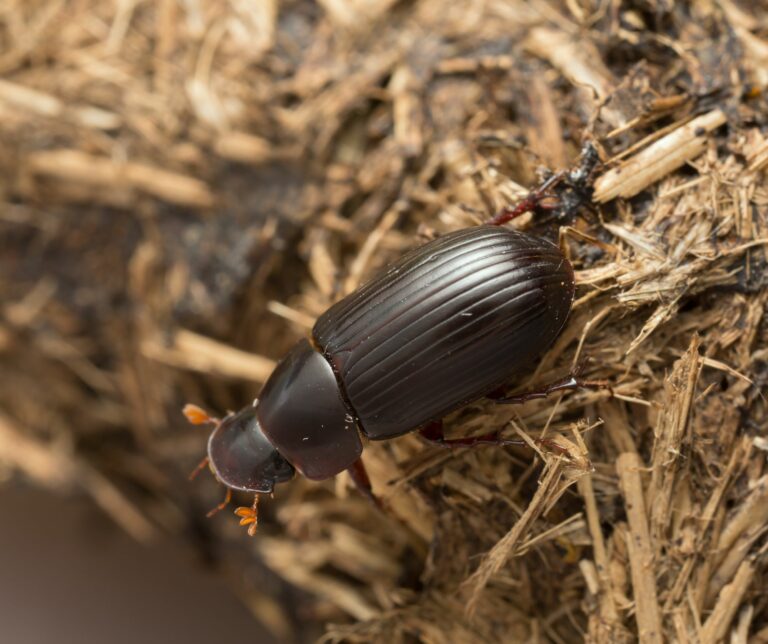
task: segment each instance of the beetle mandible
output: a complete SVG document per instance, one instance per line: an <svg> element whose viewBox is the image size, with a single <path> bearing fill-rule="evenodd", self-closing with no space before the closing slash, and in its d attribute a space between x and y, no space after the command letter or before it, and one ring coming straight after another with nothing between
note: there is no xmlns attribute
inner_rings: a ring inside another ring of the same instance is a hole
<svg viewBox="0 0 768 644"><path fill-rule="evenodd" d="M258 495L272 492L276 484L290 480L297 471L312 480L326 480L347 469L360 491L377 502L361 460L363 440L387 440L418 429L425 438L450 446L469 446L482 443L509 444L496 433L447 441L443 436L440 419L456 409L499 390L520 367L526 366L548 348L562 330L570 311L575 290L572 266L559 247L544 239L501 226L510 219L543 206L553 187L568 180L571 196L590 173L597 156L584 154L580 170L554 175L513 208L503 210L485 224L445 234L405 254L382 274L333 305L315 322L311 339L301 339L276 367L253 404L220 420L210 417L201 408L189 404L184 411L190 422L214 424L204 462L227 488L227 498L212 513L228 504L232 490L255 493L254 506L235 510L252 535L256 531ZM537 392L511 397L496 396L497 402L512 403L583 385L571 376Z"/></svg>

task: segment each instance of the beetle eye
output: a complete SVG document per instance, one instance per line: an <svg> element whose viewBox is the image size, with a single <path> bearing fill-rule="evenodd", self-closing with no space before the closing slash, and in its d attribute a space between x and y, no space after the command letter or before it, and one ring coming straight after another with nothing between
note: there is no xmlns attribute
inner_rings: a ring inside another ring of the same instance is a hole
<svg viewBox="0 0 768 644"><path fill-rule="evenodd" d="M209 438L208 451L211 465L217 478L226 486L237 490L261 493L272 493L275 484L289 480L294 476L295 471L293 467L275 448L263 433L257 420L255 407L249 406L226 418L218 425Z"/></svg>

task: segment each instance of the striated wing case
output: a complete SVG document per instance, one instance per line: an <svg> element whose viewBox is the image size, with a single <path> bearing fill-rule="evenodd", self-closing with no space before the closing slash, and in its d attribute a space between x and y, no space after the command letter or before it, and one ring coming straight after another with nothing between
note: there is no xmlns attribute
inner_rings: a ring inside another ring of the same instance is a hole
<svg viewBox="0 0 768 644"><path fill-rule="evenodd" d="M382 274L330 308L317 321L313 331L315 343L330 361L365 434L372 439L392 438L439 418L502 385L518 369L544 351L560 333L570 310L574 291L572 267L556 246L542 239L503 228L482 226L452 232L408 253Z"/></svg>

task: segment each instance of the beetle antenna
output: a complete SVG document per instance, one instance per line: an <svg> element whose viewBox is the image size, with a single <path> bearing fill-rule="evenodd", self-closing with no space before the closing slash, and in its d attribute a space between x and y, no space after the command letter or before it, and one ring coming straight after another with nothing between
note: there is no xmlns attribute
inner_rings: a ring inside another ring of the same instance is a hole
<svg viewBox="0 0 768 644"><path fill-rule="evenodd" d="M240 526L248 526L248 535L252 536L256 535L258 523L258 510L259 494L255 494L253 503L251 507L244 507L244 506L236 508L234 512L240 519Z"/></svg>
<svg viewBox="0 0 768 644"><path fill-rule="evenodd" d="M187 403L184 407L182 411L189 422L194 425L212 424L216 425L220 422L218 418L210 416L204 409L196 405Z"/></svg>
<svg viewBox="0 0 768 644"><path fill-rule="evenodd" d="M187 403L184 407L182 411L189 422L194 425L199 425L210 424L217 425L220 423L219 419L211 416L203 409L196 405ZM210 461L208 455L201 460L188 476L188 480L193 481L204 468L208 465Z"/></svg>

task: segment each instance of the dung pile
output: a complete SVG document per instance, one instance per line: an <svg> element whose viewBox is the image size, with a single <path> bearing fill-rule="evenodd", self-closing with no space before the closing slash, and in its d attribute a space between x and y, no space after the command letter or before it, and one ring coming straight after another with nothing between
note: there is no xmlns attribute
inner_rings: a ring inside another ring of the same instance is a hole
<svg viewBox="0 0 768 644"><path fill-rule="evenodd" d="M143 541L164 533L208 555L262 621L281 639L398 642L623 641L768 642L768 484L765 386L768 373L766 282L768 127L768 18L751 3L563 0L277 2L13 0L0 11L0 456L7 486L19 475L56 492L87 494L126 531ZM543 232L562 224L577 276L576 302L566 331L516 389L552 381L581 364L586 378L608 380L612 390L589 390L511 408L480 401L447 419L452 436L504 427L509 436L549 437L563 448L442 450L411 436L369 446L364 456L376 490L390 508L384 516L351 491L346 475L322 485L298 480L262 502L260 534L249 541L230 516L203 519L223 493L211 480L185 481L204 451L205 435L186 426L179 409L189 400L218 412L248 404L285 350L310 329L315 316L402 253L430 236L481 222L543 181L548 172L576 167L588 141L600 154L591 201L577 216L549 223L529 214L510 225Z"/></svg>

